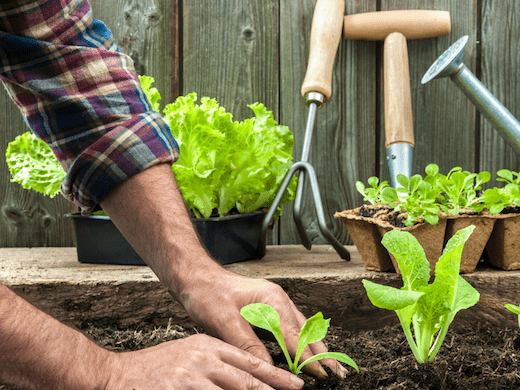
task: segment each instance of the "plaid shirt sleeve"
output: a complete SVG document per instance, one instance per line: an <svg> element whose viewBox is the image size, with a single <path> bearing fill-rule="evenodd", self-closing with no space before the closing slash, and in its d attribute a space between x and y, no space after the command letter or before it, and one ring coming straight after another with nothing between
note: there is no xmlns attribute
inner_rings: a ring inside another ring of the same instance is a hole
<svg viewBox="0 0 520 390"><path fill-rule="evenodd" d="M129 177L153 165L164 162L173 163L178 158L179 149L167 125L159 114L153 111L142 89L130 58L121 52L114 42L111 32L103 23L93 18L88 0L7 0L0 3L0 77L11 98L19 107L28 125L35 134L49 145L67 173L61 187L62 193L81 207L83 213L89 213L96 209L99 201L115 187Z"/></svg>

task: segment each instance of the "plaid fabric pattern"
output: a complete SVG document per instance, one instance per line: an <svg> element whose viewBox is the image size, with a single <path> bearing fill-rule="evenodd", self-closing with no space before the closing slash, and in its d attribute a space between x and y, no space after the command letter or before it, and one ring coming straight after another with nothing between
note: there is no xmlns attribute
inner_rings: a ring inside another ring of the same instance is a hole
<svg viewBox="0 0 520 390"><path fill-rule="evenodd" d="M107 193L130 176L158 163L177 161L179 150L169 128L158 113L154 112L144 94L130 58L121 52L114 42L111 32L102 22L93 18L88 0L7 0L0 2L0 77L11 98L19 107L28 125L35 134L49 145L64 168L68 173L61 187L63 194L78 205L85 214L92 212Z"/></svg>

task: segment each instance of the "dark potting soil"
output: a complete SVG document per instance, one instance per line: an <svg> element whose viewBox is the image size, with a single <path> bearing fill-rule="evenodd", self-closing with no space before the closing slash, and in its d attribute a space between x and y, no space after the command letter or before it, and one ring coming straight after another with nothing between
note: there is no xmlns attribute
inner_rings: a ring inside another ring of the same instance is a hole
<svg viewBox="0 0 520 390"><path fill-rule="evenodd" d="M400 228L406 227L404 220L404 212L396 212L386 206L378 205L362 205L359 211L359 215L366 218L378 218L384 220L388 222L394 226Z"/></svg>
<svg viewBox="0 0 520 390"><path fill-rule="evenodd" d="M337 380L331 375L329 380L319 381L305 374L299 374L306 381L305 390L321 389L340 390L379 390L416 389L435 390L456 389L460 390L493 389L507 390L520 388L520 329L500 329L477 326L473 328L454 331L450 330L439 353L433 362L420 365L416 363L400 326L388 327L377 330L355 333L344 331L338 327L331 327L325 341L330 351L346 353L359 365L360 373L350 368L347 377L342 381ZM166 327L155 327L151 325L145 325L129 330L123 330L112 327L98 327L89 325L82 331L101 346L114 351L128 351L141 349L201 332L200 328L184 328L173 325ZM283 354L275 342L265 342L277 366L288 369ZM13 390L8 387L0 385L0 390Z"/></svg>
<svg viewBox="0 0 520 390"><path fill-rule="evenodd" d="M499 213L502 214L520 214L520 207L512 206L507 206Z"/></svg>
<svg viewBox="0 0 520 390"><path fill-rule="evenodd" d="M355 333L344 331L338 327L331 327L325 341L330 351L343 352L349 355L360 367L360 374L356 373L354 369L350 369L346 379L339 381L332 377L328 380L320 381L304 374L299 374L306 381L305 390L321 389L340 390L426 389L430 390L459 389L520 389L520 329L499 329L477 325L473 328L454 331L450 330L439 353L433 362L420 365L416 363L400 326L388 327L377 330ZM173 325L166 327L155 327L151 325L144 325L131 330L123 330L112 327L98 327L89 325L82 331L98 344L110 350L119 351L137 350L202 332L199 328L184 328ZM284 356L275 342L265 342L277 366L287 369ZM12 390L7 387L0 385L0 390Z"/></svg>

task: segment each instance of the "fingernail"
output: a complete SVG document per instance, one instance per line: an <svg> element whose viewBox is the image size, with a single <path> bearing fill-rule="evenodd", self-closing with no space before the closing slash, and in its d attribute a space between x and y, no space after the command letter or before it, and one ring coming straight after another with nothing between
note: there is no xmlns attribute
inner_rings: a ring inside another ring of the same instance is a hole
<svg viewBox="0 0 520 390"><path fill-rule="evenodd" d="M291 382L296 386L300 387L300 388L304 386L305 382L300 378L296 376L292 375L291 378Z"/></svg>
<svg viewBox="0 0 520 390"><path fill-rule="evenodd" d="M321 377L323 378L327 378L328 376L328 375L324 368L320 365L318 370Z"/></svg>
<svg viewBox="0 0 520 390"><path fill-rule="evenodd" d="M337 367L336 372L336 376L340 379L342 380L346 378L346 374L347 372L345 368L338 364Z"/></svg>

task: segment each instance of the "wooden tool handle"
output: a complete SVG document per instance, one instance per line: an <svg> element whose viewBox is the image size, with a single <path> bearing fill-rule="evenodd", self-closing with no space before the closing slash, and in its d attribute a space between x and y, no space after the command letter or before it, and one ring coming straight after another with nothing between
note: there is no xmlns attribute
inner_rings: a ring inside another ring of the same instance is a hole
<svg viewBox="0 0 520 390"><path fill-rule="evenodd" d="M340 39L342 30L345 5L344 0L317 0L313 16L311 31L309 60L306 75L301 89L301 93L303 97L310 92L318 92L324 95L324 102L330 98L332 91L332 73L333 65Z"/></svg>
<svg viewBox="0 0 520 390"><path fill-rule="evenodd" d="M408 39L418 39L429 38L447 35L451 32L451 22L450 13L446 11L416 10L401 10L397 11L388 11L372 12L347 15L344 18L343 34L344 39L357 40L384 40L391 32L400 32Z"/></svg>
<svg viewBox="0 0 520 390"><path fill-rule="evenodd" d="M391 34L385 39L384 46L384 90L385 124L385 144L386 148L395 143L406 143L414 146L413 122L409 70L408 54L407 49L407 40L403 34L397 32Z"/></svg>

